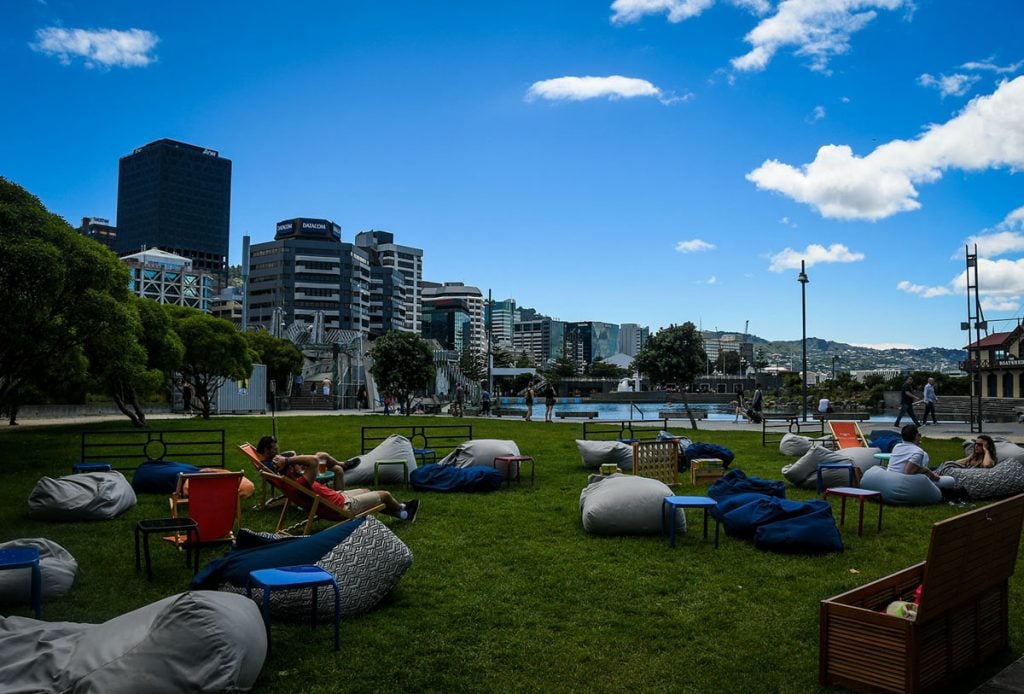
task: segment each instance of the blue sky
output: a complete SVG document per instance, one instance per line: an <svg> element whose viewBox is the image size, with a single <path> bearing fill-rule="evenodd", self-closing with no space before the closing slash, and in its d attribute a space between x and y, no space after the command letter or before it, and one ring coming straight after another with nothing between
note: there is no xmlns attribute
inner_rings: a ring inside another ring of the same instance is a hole
<svg viewBox="0 0 1024 694"><path fill-rule="evenodd" d="M423 248L426 280L463 281L564 320L632 322L658 327L689 320L707 329L750 332L769 339L797 339L801 330L799 264L807 260L807 334L855 344L961 347L966 313L964 245L977 243L984 315L998 331L1014 327L1024 294L1024 50L1020 41L1024 4L1011 0L629 0L534 2L84 2L7 0L0 36L4 106L0 111L0 174L27 188L75 226L83 215L116 218L117 160L142 144L165 137L210 147L233 161L231 263L239 263L243 233L257 242L272 239L276 221L297 216L327 217L342 225L344 241L365 229L391 230L399 243Z"/></svg>

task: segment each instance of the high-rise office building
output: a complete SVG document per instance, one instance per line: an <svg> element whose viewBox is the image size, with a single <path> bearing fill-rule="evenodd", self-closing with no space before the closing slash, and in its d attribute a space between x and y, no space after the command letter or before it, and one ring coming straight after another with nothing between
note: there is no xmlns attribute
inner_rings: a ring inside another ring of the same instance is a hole
<svg viewBox="0 0 1024 694"><path fill-rule="evenodd" d="M213 150L168 139L162 139L143 146L121 159L119 164L116 251L123 255L154 247L191 259L194 268L224 279L229 248L231 163Z"/></svg>
<svg viewBox="0 0 1024 694"><path fill-rule="evenodd" d="M341 316L342 248L340 226L327 219L298 218L278 222L274 241L256 244L251 247L247 295L249 325L262 325L269 330L275 320L275 309L280 309L286 325L299 320L311 326L318 311L324 313L324 329L342 328Z"/></svg>
<svg viewBox="0 0 1024 694"><path fill-rule="evenodd" d="M531 311L533 318L515 321L512 342L513 349L518 352L526 351L532 354L537 364L542 364L559 359L563 355L565 343L565 322L551 319Z"/></svg>
<svg viewBox="0 0 1024 694"><path fill-rule="evenodd" d="M198 309L207 313L211 312L214 280L209 274L195 269L190 259L175 255L158 249L151 249L122 257L131 272L130 290L138 296L151 299L163 304L177 305Z"/></svg>
<svg viewBox="0 0 1024 694"><path fill-rule="evenodd" d="M574 361L579 369L584 370L598 358L605 359L614 355L618 351L619 325L593 321L567 323L565 330L565 355Z"/></svg>
<svg viewBox="0 0 1024 694"><path fill-rule="evenodd" d="M635 356L639 353L649 336L649 328L646 326L641 326L637 324L629 323L619 325L619 342L618 351L630 356Z"/></svg>
<svg viewBox="0 0 1024 694"><path fill-rule="evenodd" d="M478 354L487 354L484 314L485 302L479 288L459 282L447 282L442 284L424 281L422 293L424 311L430 305L458 306L469 315L469 332L468 337L463 330L463 347L467 344Z"/></svg>
<svg viewBox="0 0 1024 694"><path fill-rule="evenodd" d="M393 232L370 230L356 234L354 244L371 252L371 265L396 270L404 275L405 303L404 327L399 326L397 320L393 327L417 333L421 331L422 290L423 282L422 249L395 244ZM378 277L383 280L385 274L379 273Z"/></svg>
<svg viewBox="0 0 1024 694"><path fill-rule="evenodd" d="M513 327L518 318L518 313L515 300L510 298L502 301L492 300L488 307L486 320L491 332L491 339L493 344L507 348L513 348Z"/></svg>
<svg viewBox="0 0 1024 694"><path fill-rule="evenodd" d="M80 227L76 230L79 234L89 237L96 241L113 250L114 249L117 236L117 231L116 227L110 224L108 219L96 217L84 217Z"/></svg>

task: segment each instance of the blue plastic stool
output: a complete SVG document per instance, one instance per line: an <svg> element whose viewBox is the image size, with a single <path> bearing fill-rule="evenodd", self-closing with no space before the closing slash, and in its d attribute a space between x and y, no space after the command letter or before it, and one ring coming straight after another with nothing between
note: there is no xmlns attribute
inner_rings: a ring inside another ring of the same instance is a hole
<svg viewBox="0 0 1024 694"><path fill-rule="evenodd" d="M825 469L847 469L849 474L849 487L855 487L855 475L853 463L819 463L816 470L817 480L817 493L822 493L823 487L822 471Z"/></svg>
<svg viewBox="0 0 1024 694"><path fill-rule="evenodd" d="M110 463L77 463L72 465L72 473L74 474L96 472L109 472L113 469Z"/></svg>
<svg viewBox="0 0 1024 694"><path fill-rule="evenodd" d="M20 548L14 548L0 549L0 570L31 568L31 600L36 619L40 619L42 597L40 561L39 549L26 547Z"/></svg>
<svg viewBox="0 0 1024 694"><path fill-rule="evenodd" d="M267 653L269 657L271 646L270 596L274 590L292 590L310 587L312 592L311 629L315 627L317 616L317 587L329 585L333 587L335 600L334 639L334 650L340 650L340 593L336 580L332 574L318 567L309 565L255 570L250 572L247 587L247 594L251 599L253 585L263 590L262 608L261 609L267 632Z"/></svg>
<svg viewBox="0 0 1024 694"><path fill-rule="evenodd" d="M676 526L675 519L675 508L699 508L704 510L703 527L703 538L707 540L708 530L708 511L717 505L717 501L709 497L699 496L669 496L663 498L661 518L661 526L662 536L666 535L666 506L670 512L669 534L671 546L675 547ZM714 545L716 550L719 545L719 533L720 523L716 518Z"/></svg>

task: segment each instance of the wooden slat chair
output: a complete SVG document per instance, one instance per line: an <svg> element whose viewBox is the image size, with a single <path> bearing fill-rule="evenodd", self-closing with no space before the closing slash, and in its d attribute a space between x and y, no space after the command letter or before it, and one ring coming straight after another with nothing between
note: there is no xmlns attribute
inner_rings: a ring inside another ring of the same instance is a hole
<svg viewBox="0 0 1024 694"><path fill-rule="evenodd" d="M285 499L283 495L273 495L272 488L261 476L261 495L260 500L253 508L253 510L262 510L266 508L275 507L283 503ZM255 448L251 443L246 442L238 446L239 450L244 454L253 466L255 471L259 473L267 470Z"/></svg>
<svg viewBox="0 0 1024 694"><path fill-rule="evenodd" d="M819 683L824 687L839 686L859 690L914 692L939 689L948 685L950 680L1009 647L1009 577L1014 573L1024 516L1024 494L933 524L927 560L820 603ZM887 605L894 600L912 600L919 584L922 592L915 621L883 613Z"/></svg>
<svg viewBox="0 0 1024 694"><path fill-rule="evenodd" d="M177 487L169 499L172 518L178 518L183 513L196 522L200 545L233 541L241 523L241 510L238 492L243 473L223 471L179 474ZM187 542L188 534L176 534L162 539L173 542L180 548Z"/></svg>
<svg viewBox="0 0 1024 694"><path fill-rule="evenodd" d="M828 420L828 424L833 438L838 449L851 448L868 447L869 443L860 428L858 422L854 421L840 421Z"/></svg>
<svg viewBox="0 0 1024 694"><path fill-rule="evenodd" d="M385 505L379 504L358 514L354 514L343 507L335 504L294 480L265 470L259 470L264 482L280 492L285 499L276 528L277 533L290 534L301 526L305 535L309 535L316 520L323 520L338 523L347 521L382 510ZM288 508L293 504L307 513L306 518L299 522L285 527L285 518Z"/></svg>
<svg viewBox="0 0 1024 694"><path fill-rule="evenodd" d="M646 441L633 443L633 474L639 476L655 479L670 485L678 484L678 465L679 445L677 441L669 440L663 441Z"/></svg>

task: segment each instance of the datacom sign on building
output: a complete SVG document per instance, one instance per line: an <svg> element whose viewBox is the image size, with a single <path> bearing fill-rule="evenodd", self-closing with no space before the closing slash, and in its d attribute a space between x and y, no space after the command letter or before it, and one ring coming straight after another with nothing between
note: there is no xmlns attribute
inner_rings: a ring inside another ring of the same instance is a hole
<svg viewBox="0 0 1024 694"><path fill-rule="evenodd" d="M297 218L290 220L282 221L277 224L275 238L279 240L285 238L301 236L307 238L321 237L328 240L340 241L341 235L341 227L328 219Z"/></svg>

